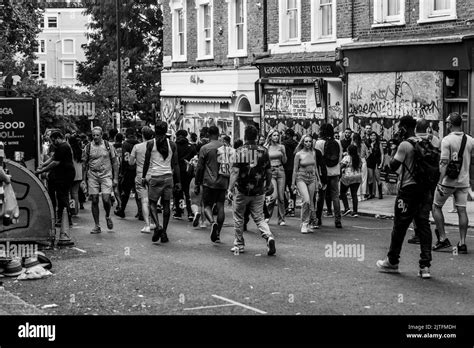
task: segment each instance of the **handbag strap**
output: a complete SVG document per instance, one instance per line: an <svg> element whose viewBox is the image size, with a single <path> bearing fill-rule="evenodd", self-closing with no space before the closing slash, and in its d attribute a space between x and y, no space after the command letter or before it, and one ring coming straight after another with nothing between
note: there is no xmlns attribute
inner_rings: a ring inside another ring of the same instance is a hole
<svg viewBox="0 0 474 348"><path fill-rule="evenodd" d="M460 162L460 166L462 167L463 161L463 154L465 149L466 141L467 143L467 138L466 134L463 134L463 137L461 142L461 146L460 150L458 154L458 161ZM461 156L460 160L459 157L459 156Z"/></svg>

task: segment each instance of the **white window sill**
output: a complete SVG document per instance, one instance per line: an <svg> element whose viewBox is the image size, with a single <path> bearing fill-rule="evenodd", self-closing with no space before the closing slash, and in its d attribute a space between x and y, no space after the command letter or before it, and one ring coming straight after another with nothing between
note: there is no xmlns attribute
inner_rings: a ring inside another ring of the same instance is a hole
<svg viewBox="0 0 474 348"><path fill-rule="evenodd" d="M230 52L227 56L227 58L244 58L248 57L248 53L246 52L240 52L242 53L236 52Z"/></svg>
<svg viewBox="0 0 474 348"><path fill-rule="evenodd" d="M213 60L214 58L214 56L204 56L202 57L198 57L197 56L196 61L198 61Z"/></svg>
<svg viewBox="0 0 474 348"><path fill-rule="evenodd" d="M311 45L314 45L326 43L335 43L337 41L336 38L322 38L320 39L312 40L311 43Z"/></svg>
<svg viewBox="0 0 474 348"><path fill-rule="evenodd" d="M301 41L299 40L297 41L293 41L281 42L277 44L281 47L288 46L299 46L301 45Z"/></svg>
<svg viewBox="0 0 474 348"><path fill-rule="evenodd" d="M177 58L173 58L171 61L172 63L176 63L187 62L187 58L185 57L181 57Z"/></svg>
<svg viewBox="0 0 474 348"><path fill-rule="evenodd" d="M458 18L457 15L450 15L448 16L441 16L431 17L420 19L416 22L419 24L430 23L439 22L456 20Z"/></svg>
<svg viewBox="0 0 474 348"><path fill-rule="evenodd" d="M399 22L394 22L376 23L371 25L372 28L392 27L403 26L406 24L405 21L397 21Z"/></svg>

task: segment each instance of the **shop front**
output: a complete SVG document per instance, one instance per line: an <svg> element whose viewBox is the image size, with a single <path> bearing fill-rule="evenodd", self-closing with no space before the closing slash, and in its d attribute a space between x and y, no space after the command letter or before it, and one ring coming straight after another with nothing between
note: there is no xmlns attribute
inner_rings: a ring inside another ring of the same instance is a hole
<svg viewBox="0 0 474 348"><path fill-rule="evenodd" d="M464 120L463 129L467 134L474 134L474 123L472 119L474 105L472 101L474 97L474 77L472 70L474 40L472 36L454 36L442 38L418 39L398 41L372 42L346 44L341 47L343 65L346 73L347 83L347 92L344 97L347 106L344 116L345 123L355 131L360 132L366 125L370 125L382 138L385 142L392 138L398 130L398 122L401 117L407 115L428 120L431 126L429 131L441 138L447 134L443 123L450 113L456 111L462 115ZM470 171L474 174L473 164Z"/></svg>
<svg viewBox="0 0 474 348"><path fill-rule="evenodd" d="M337 131L343 131L343 89L340 70L336 66L334 54L324 55L324 59L317 60L316 53L308 54L301 60L297 60L289 55L282 55L258 60L256 64L260 72L260 78L256 86L260 100L262 133L266 133L271 129L276 129L280 131L290 128L300 134L308 134L318 133L322 123L331 123Z"/></svg>
<svg viewBox="0 0 474 348"><path fill-rule="evenodd" d="M165 71L162 74L163 89L161 93L161 114L162 120L166 121L173 133L180 129L198 134L203 127L217 126L222 134L229 135L232 141L241 137L245 126L251 123L259 116L259 108L255 101L254 83L258 76L258 71L254 68L249 69Z"/></svg>
<svg viewBox="0 0 474 348"><path fill-rule="evenodd" d="M389 140L396 132L399 118L406 115L429 120L434 134L442 138L445 134L444 121L450 112L456 111L465 116L464 131L472 133L474 125L467 115L472 114L473 82L472 68L471 68L474 43L473 37L455 37L420 40L415 40L357 43L348 44L341 47L344 67L347 77L347 111L344 116L347 123L354 131L358 131L366 125L371 125L385 140Z"/></svg>

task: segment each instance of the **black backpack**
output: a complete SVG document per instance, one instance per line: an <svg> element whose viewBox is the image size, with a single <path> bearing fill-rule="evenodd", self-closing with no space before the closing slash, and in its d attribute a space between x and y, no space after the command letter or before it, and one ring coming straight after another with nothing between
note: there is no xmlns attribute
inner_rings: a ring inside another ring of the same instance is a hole
<svg viewBox="0 0 474 348"><path fill-rule="evenodd" d="M423 188L423 190L433 190L437 185L440 175L439 167L440 159L440 150L434 147L430 141L426 139L422 139L421 141L406 140L414 147L414 156L413 169L409 170L417 184Z"/></svg>
<svg viewBox="0 0 474 348"><path fill-rule="evenodd" d="M325 141L324 150L324 158L326 166L326 167L331 168L329 167L334 167L339 164L340 147L337 141L333 138L330 138Z"/></svg>

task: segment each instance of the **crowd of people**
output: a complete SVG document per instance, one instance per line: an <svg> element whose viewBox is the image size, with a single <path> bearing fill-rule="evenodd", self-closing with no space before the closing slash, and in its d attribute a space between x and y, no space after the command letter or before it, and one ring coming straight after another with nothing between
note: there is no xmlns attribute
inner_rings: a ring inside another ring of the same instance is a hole
<svg viewBox="0 0 474 348"><path fill-rule="evenodd" d="M342 228L342 216L358 217L358 202L363 199L383 199L381 170L398 172L399 178L392 238L387 258L376 263L382 271L397 271L402 243L409 225L414 221L415 235L409 240L421 246L420 276L428 278L432 252L452 246L444 233L444 220L441 209L449 196L454 194L455 204L460 220L461 239L457 247L459 253L468 253L465 241L467 229L466 203L469 184L470 153L473 147L472 138L461 132L461 116L453 114L447 119L451 133L441 141L429 131L429 123L422 119L417 121L410 116L401 117L397 136L384 146L378 134L367 125L360 134L347 127L341 135L336 132L331 124L321 125L319 134L297 135L291 127L284 131L272 130L264 137L255 126L247 126L243 139L238 139L232 144L229 136L221 133L216 126L202 128L199 137L184 130L177 131L173 140L165 122L158 121L154 130L147 126L140 129L128 128L124 135L113 130L107 136L100 127L93 128L90 140L86 135L64 134L57 130L51 131L45 139L43 163L36 172L43 175L57 213L56 224L61 225L62 212L66 209L70 225L89 196L94 225L90 233L101 234L99 199L101 194L107 229L113 229L112 206L116 204L113 214L123 219L129 199L134 193L137 210L136 218L145 222L141 232L152 234L152 242L169 242L167 231L170 219L183 219L183 214L196 227L210 225L210 241L219 243L225 219L225 206L228 201L233 205L234 240L232 252L242 254L245 250L244 234L251 216L266 243L268 256L276 254L276 242L269 225L277 207L277 225L287 225L286 216L295 217L298 194L301 204L300 233L310 233L322 227L322 215L326 203L326 216L333 217L335 228ZM440 169L439 182L428 190L417 182L417 141L428 141L431 148L440 149ZM459 177L448 176L446 170L457 157L459 150L463 150ZM429 219L431 210L436 221L438 241L433 247ZM348 198L350 192L352 208Z"/></svg>

